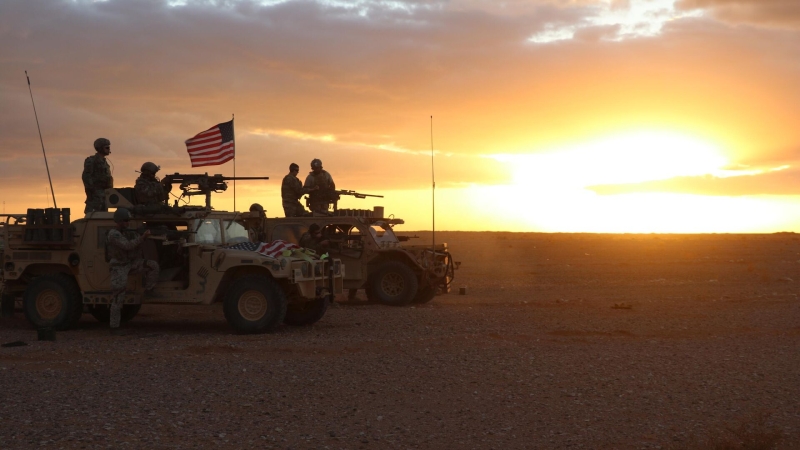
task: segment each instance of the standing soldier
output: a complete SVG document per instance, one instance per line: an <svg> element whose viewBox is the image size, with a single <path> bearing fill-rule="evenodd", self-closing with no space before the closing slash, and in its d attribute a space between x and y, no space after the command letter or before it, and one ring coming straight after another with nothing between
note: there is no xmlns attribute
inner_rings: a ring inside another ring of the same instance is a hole
<svg viewBox="0 0 800 450"><path fill-rule="evenodd" d="M99 138L94 141L94 146L96 154L85 159L82 178L87 198L85 202L86 206L84 212L89 213L95 211L108 211L105 202L105 188L113 188L113 180L108 162L106 158L110 153L110 141L105 138Z"/></svg>
<svg viewBox="0 0 800 450"><path fill-rule="evenodd" d="M284 177L281 188L282 204L286 217L301 217L306 215L306 210L298 200L310 190L305 188L297 176L299 172L299 166L293 162L289 167L289 173Z"/></svg>
<svg viewBox="0 0 800 450"><path fill-rule="evenodd" d="M161 167L151 162L146 162L141 167L140 176L136 179L134 190L137 203L146 205L153 204L163 204L168 200L169 190L156 178L156 174Z"/></svg>
<svg viewBox="0 0 800 450"><path fill-rule="evenodd" d="M306 179L303 187L309 190L309 203L312 213L328 214L329 205L332 201L333 190L335 190L335 184L330 174L322 168L322 161L319 159L312 159L311 164L312 172L310 172Z"/></svg>
<svg viewBox="0 0 800 450"><path fill-rule="evenodd" d="M157 262L143 259L141 246L145 238L151 234L148 229L140 236L136 232L127 229L131 216L130 212L124 208L118 208L114 213L113 218L117 225L117 228L110 230L107 237L107 249L110 260L110 278L112 290L112 299L110 309L110 328L112 334L121 334L119 329L121 317L121 310L124 302L129 274L144 273L145 297L157 297L153 290L158 279L159 267Z"/></svg>

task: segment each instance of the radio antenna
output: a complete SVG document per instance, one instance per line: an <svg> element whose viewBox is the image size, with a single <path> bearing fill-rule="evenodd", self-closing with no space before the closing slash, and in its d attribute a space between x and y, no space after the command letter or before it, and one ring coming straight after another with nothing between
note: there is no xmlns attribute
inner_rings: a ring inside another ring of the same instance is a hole
<svg viewBox="0 0 800 450"><path fill-rule="evenodd" d="M432 187L432 257L431 268L435 262L436 257L435 242L435 183L434 160L433 132L433 117L431 114L430 119L430 130L431 152L431 165Z"/></svg>
<svg viewBox="0 0 800 450"><path fill-rule="evenodd" d="M57 208L57 206L53 188L52 180L50 174L44 145L40 127L33 97L32 93L30 80L26 70L25 72L27 82L35 116L39 135L44 157L45 164L49 181L51 194L52 198L53 198L54 208Z"/></svg>

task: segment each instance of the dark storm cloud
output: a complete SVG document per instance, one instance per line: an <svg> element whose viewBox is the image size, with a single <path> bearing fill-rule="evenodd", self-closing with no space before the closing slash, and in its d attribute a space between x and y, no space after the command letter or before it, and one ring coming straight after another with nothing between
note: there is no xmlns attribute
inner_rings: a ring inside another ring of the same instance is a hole
<svg viewBox="0 0 800 450"><path fill-rule="evenodd" d="M680 0L675 4L678 8L686 10L697 9L705 9L719 19L735 23L745 23L769 26L776 26L796 28L800 28L800 3L796 0Z"/></svg>

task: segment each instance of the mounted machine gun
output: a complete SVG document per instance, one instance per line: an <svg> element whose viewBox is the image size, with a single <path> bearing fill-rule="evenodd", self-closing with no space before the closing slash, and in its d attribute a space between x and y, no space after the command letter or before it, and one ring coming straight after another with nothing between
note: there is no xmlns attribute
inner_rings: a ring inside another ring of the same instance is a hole
<svg viewBox="0 0 800 450"><path fill-rule="evenodd" d="M329 205L333 205L334 215L338 209L338 202L342 195L351 196L361 199L368 197L384 198L382 195L378 195L361 193L351 190L320 189L318 190L312 190L308 195L306 206L311 206L312 199L319 198L320 200L327 201Z"/></svg>
<svg viewBox="0 0 800 450"><path fill-rule="evenodd" d="M177 207L177 201L185 197L189 197L197 195L205 195L205 208L211 209L210 197L212 192L218 193L226 191L227 187L227 181L236 180L268 180L270 177L227 177L220 174L213 175L203 174L185 174L173 173L175 174L166 175L161 179L161 183L167 186L178 184L181 191L183 191L179 199L174 202Z"/></svg>

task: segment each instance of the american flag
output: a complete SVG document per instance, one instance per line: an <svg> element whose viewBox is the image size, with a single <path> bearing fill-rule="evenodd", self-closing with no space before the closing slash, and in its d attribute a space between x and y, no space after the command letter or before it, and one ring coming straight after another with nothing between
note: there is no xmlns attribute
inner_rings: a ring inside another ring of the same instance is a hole
<svg viewBox="0 0 800 450"><path fill-rule="evenodd" d="M221 123L210 128L185 141L190 158L192 167L215 165L220 165L234 158L234 133L233 120L227 122Z"/></svg>
<svg viewBox="0 0 800 450"><path fill-rule="evenodd" d="M283 251L288 250L300 249L301 247L293 243L280 240L275 240L270 243L258 242L257 243L249 242L240 243L229 247L230 249L239 250L253 251L269 257L276 258L281 255Z"/></svg>

